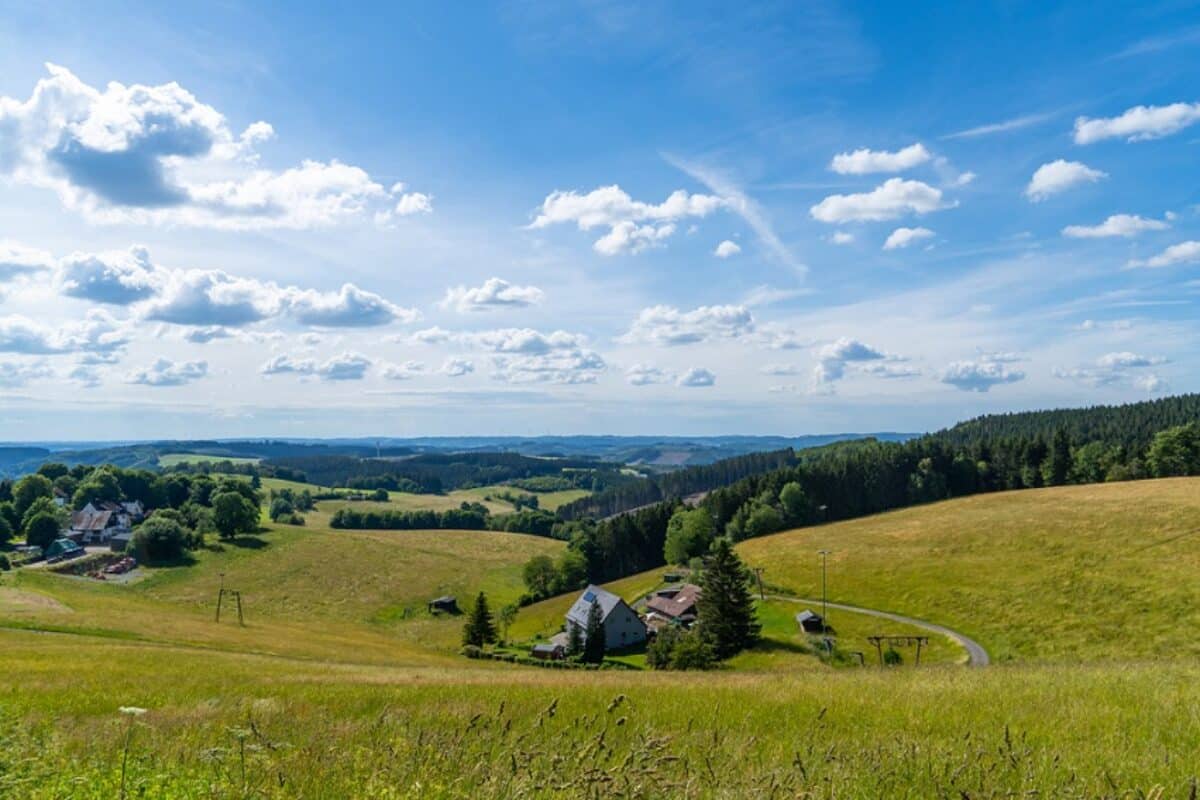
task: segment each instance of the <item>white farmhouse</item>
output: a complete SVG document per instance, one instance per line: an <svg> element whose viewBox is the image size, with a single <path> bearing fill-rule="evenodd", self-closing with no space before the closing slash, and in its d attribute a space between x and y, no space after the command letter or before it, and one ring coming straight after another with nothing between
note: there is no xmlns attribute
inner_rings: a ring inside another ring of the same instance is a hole
<svg viewBox="0 0 1200 800"><path fill-rule="evenodd" d="M595 602L600 605L605 630L606 650L619 650L644 642L647 637L647 630L643 621L633 609L619 597L595 585L589 585L573 605L566 617L566 625L578 627L582 638L586 638L588 619L591 607Z"/></svg>

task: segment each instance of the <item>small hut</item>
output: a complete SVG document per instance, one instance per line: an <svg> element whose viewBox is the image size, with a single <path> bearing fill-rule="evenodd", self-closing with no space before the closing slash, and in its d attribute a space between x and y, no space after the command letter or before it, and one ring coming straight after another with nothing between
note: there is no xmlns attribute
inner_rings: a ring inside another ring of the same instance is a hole
<svg viewBox="0 0 1200 800"><path fill-rule="evenodd" d="M807 609L795 615L796 621L802 632L810 634L820 634L825 632L825 624L822 616L810 610Z"/></svg>
<svg viewBox="0 0 1200 800"><path fill-rule="evenodd" d="M436 612L440 612L448 614L457 614L461 613L454 596L442 596L429 601L428 605L428 609L431 613Z"/></svg>
<svg viewBox="0 0 1200 800"><path fill-rule="evenodd" d="M543 660L562 660L565 656L565 649L561 644L555 643L534 644L531 650L531 655L535 658Z"/></svg>

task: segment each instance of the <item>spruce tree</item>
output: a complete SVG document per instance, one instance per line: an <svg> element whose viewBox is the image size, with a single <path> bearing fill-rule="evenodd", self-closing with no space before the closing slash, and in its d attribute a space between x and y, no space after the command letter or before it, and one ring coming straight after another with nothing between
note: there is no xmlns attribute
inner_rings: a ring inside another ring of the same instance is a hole
<svg viewBox="0 0 1200 800"><path fill-rule="evenodd" d="M497 636L494 624L485 593L480 592L470 615L464 627L463 644L479 647L496 642Z"/></svg>
<svg viewBox="0 0 1200 800"><path fill-rule="evenodd" d="M751 588L751 574L734 551L728 538L720 538L715 541L701 580L701 593L697 603L698 624L701 634L709 644L718 659L726 659L757 641L761 627L758 623Z"/></svg>
<svg viewBox="0 0 1200 800"><path fill-rule="evenodd" d="M606 647L606 633L602 609L599 602L595 601L590 606L584 643L582 661L598 664L603 661Z"/></svg>
<svg viewBox="0 0 1200 800"><path fill-rule="evenodd" d="M581 656L583 652L583 634L579 625L568 622L568 640L565 653L568 657L574 657Z"/></svg>

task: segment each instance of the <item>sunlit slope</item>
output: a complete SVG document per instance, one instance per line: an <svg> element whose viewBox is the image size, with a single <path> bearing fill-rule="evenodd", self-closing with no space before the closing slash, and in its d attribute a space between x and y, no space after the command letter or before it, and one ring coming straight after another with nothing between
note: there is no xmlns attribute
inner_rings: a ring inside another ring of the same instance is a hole
<svg viewBox="0 0 1200 800"><path fill-rule="evenodd" d="M250 652L351 661L411 663L455 657L462 620L428 615L426 601L442 594L456 594L465 609L477 591L486 590L495 606L514 601L522 591L521 567L535 553L555 554L565 545L545 538L483 531L332 531L328 529L274 526L264 533L197 554L193 565L153 570L151 578L127 587L28 571L10 573L0 584L0 625L96 633L109 636ZM237 627L232 607L219 626L214 621L215 602L221 582L242 593L246 627Z"/></svg>
<svg viewBox="0 0 1200 800"><path fill-rule="evenodd" d="M792 531L741 543L738 550L750 565L765 567L764 580L796 594L817 598L822 587L818 550L829 550L828 583L830 600L895 611L945 624L979 639L996 660L1027 659L1073 660L1196 657L1200 650L1200 502L1200 478L1185 478L997 493L923 506L851 521Z"/></svg>

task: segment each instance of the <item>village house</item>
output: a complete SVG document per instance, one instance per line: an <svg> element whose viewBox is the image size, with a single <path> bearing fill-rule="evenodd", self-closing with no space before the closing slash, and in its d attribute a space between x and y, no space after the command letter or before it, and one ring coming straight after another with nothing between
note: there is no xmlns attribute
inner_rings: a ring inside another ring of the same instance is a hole
<svg viewBox="0 0 1200 800"><path fill-rule="evenodd" d="M796 614L795 617L797 624L804 633L813 634L817 634L824 633L826 629L822 616L810 610L807 609Z"/></svg>
<svg viewBox="0 0 1200 800"><path fill-rule="evenodd" d="M656 630L665 625L676 625L688 628L697 620L697 602L701 592L700 587L693 584L685 584L679 587L673 587L657 591L649 597L646 603L647 613L647 625Z"/></svg>
<svg viewBox="0 0 1200 800"><path fill-rule="evenodd" d="M130 531L131 520L128 514L124 513L119 504L113 503L94 504L89 502L84 508L72 513L67 537L82 544L106 543L117 533Z"/></svg>
<svg viewBox="0 0 1200 800"><path fill-rule="evenodd" d="M595 585L589 585L573 605L566 616L566 624L569 631L572 626L578 628L582 639L586 640L587 625L592 604L598 604L601 610L601 617L604 625L607 650L621 650L644 642L647 637L647 629L645 624L635 611L621 598Z"/></svg>

